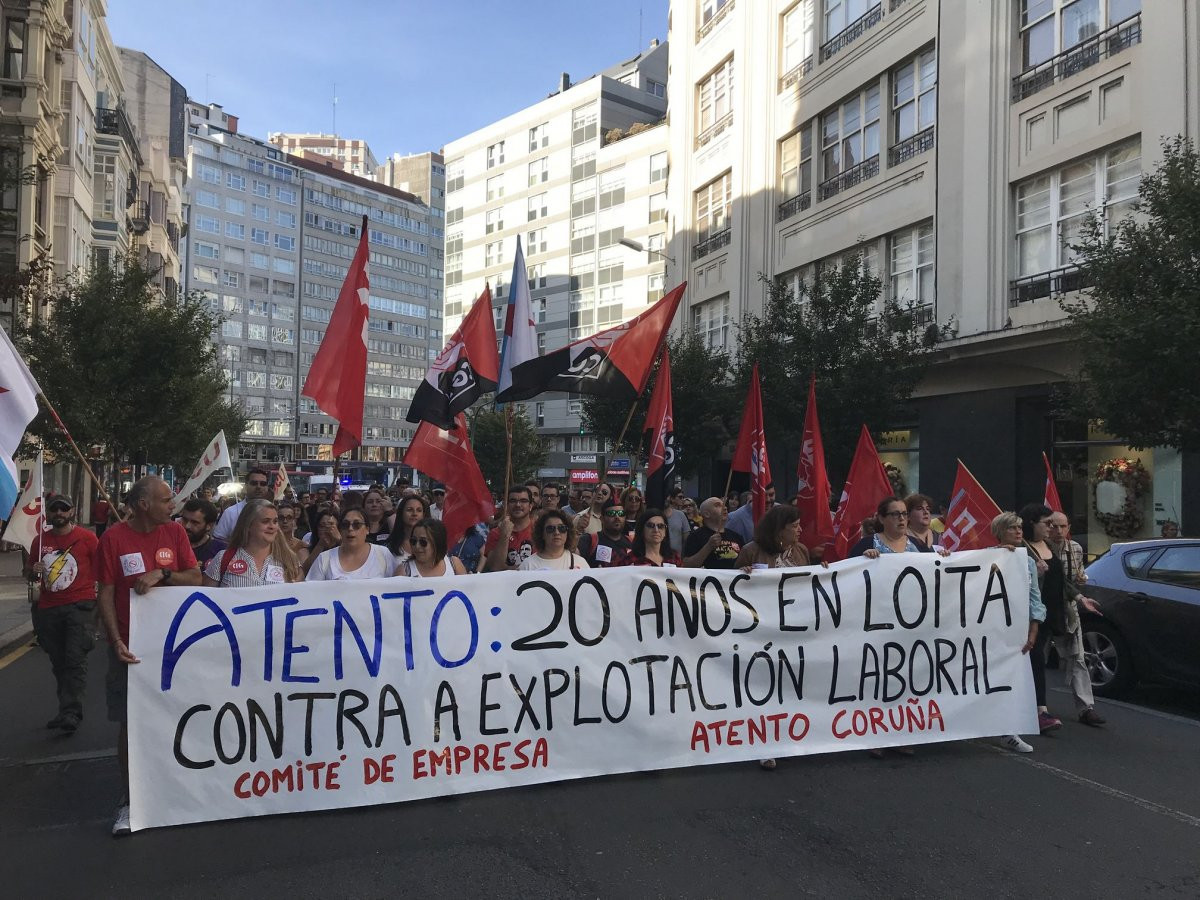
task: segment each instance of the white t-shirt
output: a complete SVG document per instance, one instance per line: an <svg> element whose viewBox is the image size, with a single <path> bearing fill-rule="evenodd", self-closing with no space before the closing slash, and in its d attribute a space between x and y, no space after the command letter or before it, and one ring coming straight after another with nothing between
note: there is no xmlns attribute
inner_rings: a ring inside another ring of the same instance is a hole
<svg viewBox="0 0 1200 900"><path fill-rule="evenodd" d="M339 558L339 548L334 548L320 553L309 571L306 580L356 580L389 577L394 573L395 561L391 553L384 546L368 544L369 554L364 564L357 569L348 572L342 569Z"/></svg>
<svg viewBox="0 0 1200 900"><path fill-rule="evenodd" d="M550 571L580 569L587 569L591 567L581 555L566 550L558 559L546 559L535 553L521 562L518 571Z"/></svg>
<svg viewBox="0 0 1200 900"><path fill-rule="evenodd" d="M228 543L240 514L246 503L244 499L226 509L221 515L212 533L213 537L224 542Z"/></svg>

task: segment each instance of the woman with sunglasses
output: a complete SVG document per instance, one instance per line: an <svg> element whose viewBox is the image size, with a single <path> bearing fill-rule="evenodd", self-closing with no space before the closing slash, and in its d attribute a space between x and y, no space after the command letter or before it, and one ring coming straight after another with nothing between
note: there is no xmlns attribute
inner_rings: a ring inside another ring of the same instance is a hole
<svg viewBox="0 0 1200 900"><path fill-rule="evenodd" d="M204 587L251 587L302 581L302 568L278 524L278 514L274 504L266 499L251 499L245 503L235 525L227 548L210 559L204 571Z"/></svg>
<svg viewBox="0 0 1200 900"><path fill-rule="evenodd" d="M665 567L676 567L680 565L680 558L671 545L666 517L662 510L647 507L637 518L633 531L631 552L621 561L621 565Z"/></svg>
<svg viewBox="0 0 1200 900"><path fill-rule="evenodd" d="M544 571L586 569L590 567L587 561L575 551L576 537L571 521L560 509L546 509L538 517L531 532L535 552L520 563L519 571Z"/></svg>
<svg viewBox="0 0 1200 900"><path fill-rule="evenodd" d="M412 528L409 540L413 552L411 557L397 567L396 574L414 577L434 577L467 574L464 565L457 557L447 555L447 533L442 521L427 516Z"/></svg>
<svg viewBox="0 0 1200 900"><path fill-rule="evenodd" d="M410 542L411 531L421 521L430 517L429 506L421 496L412 494L403 498L386 544L387 549L392 553L398 565L405 563L412 555L412 548Z"/></svg>
<svg viewBox="0 0 1200 900"><path fill-rule="evenodd" d="M343 512L338 521L341 540L338 546L320 553L306 575L306 580L357 580L387 577L392 575L396 567L394 558L387 548L367 542L367 526L365 514L362 509L354 508Z"/></svg>
<svg viewBox="0 0 1200 900"><path fill-rule="evenodd" d="M636 487L630 486L620 493L621 504L625 511L627 528L627 535L631 541L635 538L635 531L637 520L645 509L644 497Z"/></svg>

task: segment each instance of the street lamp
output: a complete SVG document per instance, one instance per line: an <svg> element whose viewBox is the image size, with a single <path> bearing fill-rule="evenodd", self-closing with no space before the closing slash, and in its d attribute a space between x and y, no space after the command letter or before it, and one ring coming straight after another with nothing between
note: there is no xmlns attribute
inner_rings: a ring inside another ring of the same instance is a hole
<svg viewBox="0 0 1200 900"><path fill-rule="evenodd" d="M674 259L668 256L661 251L646 247L638 241L627 238L622 238L617 242L622 246L640 253L643 252L656 255L667 261L672 265L676 265Z"/></svg>

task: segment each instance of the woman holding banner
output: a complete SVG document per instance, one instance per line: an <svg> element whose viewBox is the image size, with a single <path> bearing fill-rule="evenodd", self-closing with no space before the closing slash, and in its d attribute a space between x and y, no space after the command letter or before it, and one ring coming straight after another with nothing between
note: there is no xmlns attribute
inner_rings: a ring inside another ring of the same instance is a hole
<svg viewBox="0 0 1200 900"><path fill-rule="evenodd" d="M736 563L737 567L749 572L754 569L789 567L810 565L811 561L807 548L800 540L802 527L799 512L794 506L780 505L769 509L754 529L754 540L743 547Z"/></svg>
<svg viewBox="0 0 1200 900"><path fill-rule="evenodd" d="M387 577L392 575L396 567L394 558L387 548L367 542L367 525L364 510L354 508L343 511L338 521L341 540L338 546L320 553L307 573L306 580L356 580Z"/></svg>
<svg viewBox="0 0 1200 900"><path fill-rule="evenodd" d="M680 565L680 558L671 545L666 518L663 511L653 508L648 508L638 518L633 529L632 550L620 564L624 565L665 567L676 567Z"/></svg>
<svg viewBox="0 0 1200 900"><path fill-rule="evenodd" d="M270 500L254 499L246 502L235 524L226 550L212 557L205 568L203 584L207 587L251 587L301 581L303 577L301 566L278 522L278 511Z"/></svg>
<svg viewBox="0 0 1200 900"><path fill-rule="evenodd" d="M1023 507L1019 514L1022 522L1024 545L1032 557L1037 571L1037 581L1045 614L1030 654L1038 706L1039 729L1043 734L1061 727L1061 720L1049 713L1046 703L1045 668L1047 645L1052 634L1066 632L1066 576L1061 560L1048 544L1052 511L1042 503L1031 503Z"/></svg>
<svg viewBox="0 0 1200 900"><path fill-rule="evenodd" d="M519 564L519 571L546 571L587 569L591 567L584 558L575 552L576 536L572 523L560 509L547 509L540 514L532 529L532 540L535 552Z"/></svg>
<svg viewBox="0 0 1200 900"><path fill-rule="evenodd" d="M417 523L412 529L409 540L414 555L397 566L396 574L414 577L434 577L467 574L463 563L456 557L447 555L447 534L444 524L439 520L429 517Z"/></svg>

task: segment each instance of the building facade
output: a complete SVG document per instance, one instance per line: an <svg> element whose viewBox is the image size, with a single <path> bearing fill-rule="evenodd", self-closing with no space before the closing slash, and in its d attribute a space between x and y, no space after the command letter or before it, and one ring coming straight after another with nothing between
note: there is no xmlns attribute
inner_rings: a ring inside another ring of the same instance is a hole
<svg viewBox="0 0 1200 900"><path fill-rule="evenodd" d="M354 453L357 461L396 465L415 428L404 421L409 402L424 374L430 352L442 346L440 224L416 196L348 174L326 163L288 155L270 144L222 129L209 109L193 108L189 129L189 227L186 245L188 288L205 291L213 308L225 316L217 340L230 382L230 397L241 402L250 422L238 449L243 466L258 462L330 463L335 424L300 393L358 244L364 214L369 218L371 306L363 447Z"/></svg>
<svg viewBox="0 0 1200 900"><path fill-rule="evenodd" d="M370 180L375 180L378 163L366 142L360 139L343 138L335 134L289 133L275 132L268 135L268 142L286 153L302 156L311 153L330 160L345 172Z"/></svg>
<svg viewBox="0 0 1200 900"><path fill-rule="evenodd" d="M1071 245L1087 212L1103 211L1109 226L1128 212L1141 174L1154 168L1162 135L1197 135L1200 3L1195 0L994 0L978 3L925 0L682 0L671 4L671 256L687 265L687 325L706 333L710 343L732 349L732 327L744 313L761 311L764 294L758 274L792 286L821 264L860 258L882 279L886 297L914 303L922 320L950 328L907 421L870 424L887 429L883 456L900 470L907 484L946 500L960 456L1006 509L1042 496L1042 451L1048 452L1076 533L1097 553L1110 542L1095 520L1090 475L1101 461L1128 452L1095 424L1062 421L1053 412L1052 391L1069 378L1077 359L1064 333L1060 299L1081 289ZM1200 499L1194 461L1162 448L1136 453L1152 473L1154 487L1144 537Z"/></svg>
<svg viewBox="0 0 1200 900"><path fill-rule="evenodd" d="M667 45L655 41L645 53L573 85L564 73L557 91L541 101L446 145L446 329L451 333L487 283L491 285L498 328L502 328L518 235L522 243L541 352L632 318L662 294L666 277L665 254L667 151L666 105ZM587 482L603 476L594 469L603 438L581 432L580 397L549 394L525 404L531 421L550 444L550 457L541 477ZM638 253L620 243L625 239L654 251Z"/></svg>

